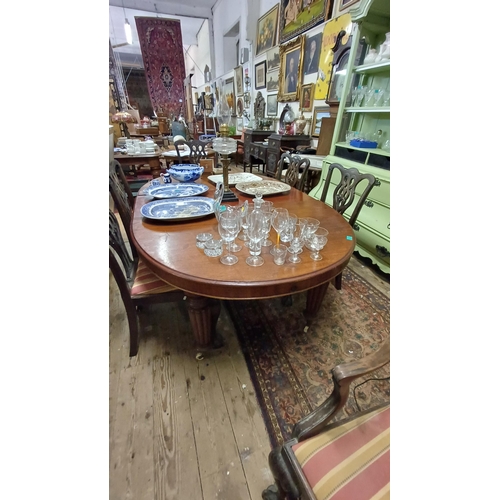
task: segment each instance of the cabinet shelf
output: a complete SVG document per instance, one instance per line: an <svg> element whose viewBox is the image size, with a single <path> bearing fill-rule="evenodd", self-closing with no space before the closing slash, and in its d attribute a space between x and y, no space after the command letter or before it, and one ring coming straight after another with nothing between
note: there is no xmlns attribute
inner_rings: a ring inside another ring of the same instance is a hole
<svg viewBox="0 0 500 500"><path fill-rule="evenodd" d="M390 157L390 152L385 151L379 148L362 148L353 146L346 142L340 142L335 144L335 146L351 149L368 153L373 154L377 154L383 156Z"/></svg>
<svg viewBox="0 0 500 500"><path fill-rule="evenodd" d="M343 110L348 113L390 113L390 107L347 107Z"/></svg>
<svg viewBox="0 0 500 500"><path fill-rule="evenodd" d="M373 74L383 72L390 71L390 61L386 61L382 62L374 63L369 64L361 65L354 68L353 71L355 73L369 74Z"/></svg>

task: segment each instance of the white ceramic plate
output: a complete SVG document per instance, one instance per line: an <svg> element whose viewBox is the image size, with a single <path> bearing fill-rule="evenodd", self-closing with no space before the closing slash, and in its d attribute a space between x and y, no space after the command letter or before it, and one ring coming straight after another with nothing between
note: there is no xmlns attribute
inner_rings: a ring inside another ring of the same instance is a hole
<svg viewBox="0 0 500 500"><path fill-rule="evenodd" d="M141 214L148 219L168 221L185 220L193 219L203 217L214 213L214 199L203 197L192 197L194 198L175 199L157 200L147 203L141 207Z"/></svg>
<svg viewBox="0 0 500 500"><path fill-rule="evenodd" d="M262 181L262 178L253 174L249 173L238 173L234 174L228 174L228 182L229 186L234 186L238 183L243 182L249 182L253 181L255 182ZM208 180L214 184L216 184L218 181L223 182L223 175L221 174L219 175L212 175L208 176Z"/></svg>
<svg viewBox="0 0 500 500"><path fill-rule="evenodd" d="M195 196L204 193L209 189L207 185L191 183L174 183L161 186L152 186L144 190L144 194L159 199L179 198Z"/></svg>
<svg viewBox="0 0 500 500"><path fill-rule="evenodd" d="M291 187L287 184L279 181L272 181L262 180L259 182L249 182L239 183L235 186L237 190L243 193L253 196L259 192L264 196L286 193L290 191Z"/></svg>

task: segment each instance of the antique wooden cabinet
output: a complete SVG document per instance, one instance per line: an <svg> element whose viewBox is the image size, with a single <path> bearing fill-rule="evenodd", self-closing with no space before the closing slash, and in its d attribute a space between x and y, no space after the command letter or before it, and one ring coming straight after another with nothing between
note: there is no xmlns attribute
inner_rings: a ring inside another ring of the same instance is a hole
<svg viewBox="0 0 500 500"><path fill-rule="evenodd" d="M309 135L281 135L277 133L273 133L268 138L268 149L266 174L269 176L274 177L276 172L277 166L282 153L281 148L290 148L294 149L303 145L310 145L311 139Z"/></svg>
<svg viewBox="0 0 500 500"><path fill-rule="evenodd" d="M350 11L353 27L352 31L353 37L339 107L339 114L334 131L330 153L324 160L319 184L308 194L320 200L329 164L338 162L348 168L355 167L361 172L374 174L377 181L358 217L355 227L357 244L356 249L362 256L367 257L384 272L390 273L390 150L380 148L390 138L390 104L389 100L390 78L390 59L374 59L374 53L380 53L380 47L389 37L385 35L390 32L390 0L361 0L358 6ZM363 88L384 91L385 98L375 102L372 94L369 101L353 99L353 88ZM379 133L378 148L364 148L351 145L348 130L371 140ZM359 44L367 44L362 60L357 60ZM329 190L333 190L340 180L333 176ZM364 61L372 51L370 63ZM344 215L349 218L350 210Z"/></svg>

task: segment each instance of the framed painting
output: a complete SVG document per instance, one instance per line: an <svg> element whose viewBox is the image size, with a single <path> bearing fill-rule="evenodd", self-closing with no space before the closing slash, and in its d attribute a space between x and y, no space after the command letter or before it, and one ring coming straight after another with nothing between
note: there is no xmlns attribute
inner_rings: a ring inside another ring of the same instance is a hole
<svg viewBox="0 0 500 500"><path fill-rule="evenodd" d="M266 61L262 61L262 62L255 65L255 89L257 90L266 88Z"/></svg>
<svg viewBox="0 0 500 500"><path fill-rule="evenodd" d="M313 36L306 38L305 43L304 57L303 74L306 75L317 73L319 64L319 58L321 50L322 43L323 31Z"/></svg>
<svg viewBox="0 0 500 500"><path fill-rule="evenodd" d="M267 73L278 70L280 66L280 62L279 47L277 46L267 51Z"/></svg>
<svg viewBox="0 0 500 500"><path fill-rule="evenodd" d="M315 137L319 137L321 129L321 123L323 118L327 118L331 117L331 113L329 105L324 107L315 107L314 109L312 122L311 127L311 136Z"/></svg>
<svg viewBox="0 0 500 500"><path fill-rule="evenodd" d="M274 71L276 72L270 72L272 73L267 72L266 77L266 88L267 92L277 92L278 90L279 81L278 76L278 72Z"/></svg>
<svg viewBox="0 0 500 500"><path fill-rule="evenodd" d="M221 97L226 97L227 102L231 111L232 116L236 116L236 102L234 86L234 78L231 77L225 80L221 92Z"/></svg>
<svg viewBox="0 0 500 500"><path fill-rule="evenodd" d="M243 66L239 66L234 69L235 77L236 95L239 96L243 95L244 91L243 86Z"/></svg>
<svg viewBox="0 0 500 500"><path fill-rule="evenodd" d="M303 0L302 2L295 0L280 0L279 43L281 44L303 33L317 25L327 20L330 14L330 10L331 4L330 0Z"/></svg>
<svg viewBox="0 0 500 500"><path fill-rule="evenodd" d="M359 0L340 0L340 3L337 10L342 11L346 9L359 2Z"/></svg>
<svg viewBox="0 0 500 500"><path fill-rule="evenodd" d="M304 36L299 36L293 41L280 46L280 63L279 78L278 101L282 102L289 101L297 101L299 97L300 85L300 76L302 73L302 65L304 46Z"/></svg>
<svg viewBox="0 0 500 500"><path fill-rule="evenodd" d="M275 46L276 42L277 29L278 25L278 13L279 5L277 4L261 17L259 19L257 25L256 52L256 56Z"/></svg>
<svg viewBox="0 0 500 500"><path fill-rule="evenodd" d="M274 95L268 95L267 98L267 115L270 116L277 116L278 108L277 94L272 94Z"/></svg>
<svg viewBox="0 0 500 500"><path fill-rule="evenodd" d="M302 85L300 91L299 108L303 111L312 111L313 102L314 98L314 84L312 83L306 85Z"/></svg>

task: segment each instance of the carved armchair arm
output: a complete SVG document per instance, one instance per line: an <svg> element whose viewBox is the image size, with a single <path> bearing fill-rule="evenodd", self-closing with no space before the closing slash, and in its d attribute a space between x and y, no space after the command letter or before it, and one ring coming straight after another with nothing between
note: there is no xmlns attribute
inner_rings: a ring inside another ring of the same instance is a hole
<svg viewBox="0 0 500 500"><path fill-rule="evenodd" d="M319 433L345 404L348 398L350 385L353 380L370 373L378 369L386 364L390 361L390 338L388 338L376 352L369 355L360 360L353 361L336 366L332 372L333 376L334 388L332 394L324 401L322 405L295 424L292 434L293 437L300 441Z"/></svg>

